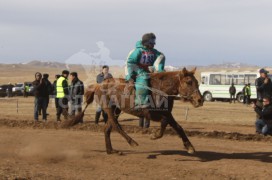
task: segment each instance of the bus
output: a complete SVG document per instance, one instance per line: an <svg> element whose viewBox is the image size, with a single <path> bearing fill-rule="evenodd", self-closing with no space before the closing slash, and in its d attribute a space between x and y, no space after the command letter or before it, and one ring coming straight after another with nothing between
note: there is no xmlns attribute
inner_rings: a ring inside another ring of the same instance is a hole
<svg viewBox="0 0 272 180"><path fill-rule="evenodd" d="M230 99L229 89L232 83L233 83L236 88L236 98L239 102L243 102L243 94L242 90L243 90L244 85L250 83L251 87L251 99L256 99L256 92L255 81L258 76L259 78L259 74L256 70L256 72L243 71L245 72L202 72L201 75L201 83L199 87L200 91L203 96L205 101L211 101L214 99Z"/></svg>

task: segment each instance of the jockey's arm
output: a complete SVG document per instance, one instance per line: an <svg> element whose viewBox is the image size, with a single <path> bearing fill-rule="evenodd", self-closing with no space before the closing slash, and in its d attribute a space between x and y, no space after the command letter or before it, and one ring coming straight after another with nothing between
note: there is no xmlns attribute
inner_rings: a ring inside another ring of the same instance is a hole
<svg viewBox="0 0 272 180"><path fill-rule="evenodd" d="M165 62L165 58L164 54L156 50L156 60L155 60L153 65L154 71L155 72L163 72L164 70Z"/></svg>
<svg viewBox="0 0 272 180"><path fill-rule="evenodd" d="M132 53L131 51L127 59L127 71L126 80L129 80L133 78L132 76L136 74L139 67L139 63L141 56L141 52L137 49L135 49Z"/></svg>

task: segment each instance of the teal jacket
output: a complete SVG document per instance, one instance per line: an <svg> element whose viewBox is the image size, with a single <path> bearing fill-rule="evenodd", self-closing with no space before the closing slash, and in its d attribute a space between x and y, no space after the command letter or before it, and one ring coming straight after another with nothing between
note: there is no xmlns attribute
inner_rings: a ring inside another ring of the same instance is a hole
<svg viewBox="0 0 272 180"><path fill-rule="evenodd" d="M126 80L128 80L132 78L132 76L141 74L145 74L147 73L143 68L139 67L140 64L144 65L153 66L154 63L158 56L162 55L160 54L163 54L155 49L149 50L145 48L142 44L142 41L138 41L136 44L136 48L129 53L127 60L127 73ZM159 68L158 72L164 71L164 65Z"/></svg>

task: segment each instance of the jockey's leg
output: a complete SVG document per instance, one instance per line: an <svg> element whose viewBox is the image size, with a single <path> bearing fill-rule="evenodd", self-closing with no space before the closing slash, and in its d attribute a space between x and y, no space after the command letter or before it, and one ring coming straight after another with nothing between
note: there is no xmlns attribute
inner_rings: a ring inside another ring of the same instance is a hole
<svg viewBox="0 0 272 180"><path fill-rule="evenodd" d="M148 74L144 73L141 74L137 76L135 86L136 90L136 94L135 105L138 106L147 105L148 101L148 96L147 98L149 91L146 87L150 86L149 85L149 79Z"/></svg>

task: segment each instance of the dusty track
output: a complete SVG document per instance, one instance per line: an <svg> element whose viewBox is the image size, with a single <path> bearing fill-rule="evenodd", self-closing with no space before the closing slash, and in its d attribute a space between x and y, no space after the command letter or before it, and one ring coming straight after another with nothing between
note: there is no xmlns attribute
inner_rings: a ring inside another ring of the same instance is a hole
<svg viewBox="0 0 272 180"><path fill-rule="evenodd" d="M0 126L11 127L23 128L44 129L62 129L79 130L97 132L103 132L103 125L98 126L90 122L84 122L86 123L75 125L77 126L67 128L63 127L63 123L51 122L39 122L15 120L6 120L4 119L0 121ZM257 134L244 134L236 132L214 131L211 132L195 130L186 130L186 134L189 136L206 137L210 138L225 139L235 140L242 141L253 141L272 142L272 136L265 136ZM122 125L123 129L129 134L133 133L148 134L152 134L159 130L159 127L152 127L147 129L143 129L139 127L130 125ZM175 131L171 128L170 127L165 130L165 135L177 135Z"/></svg>

